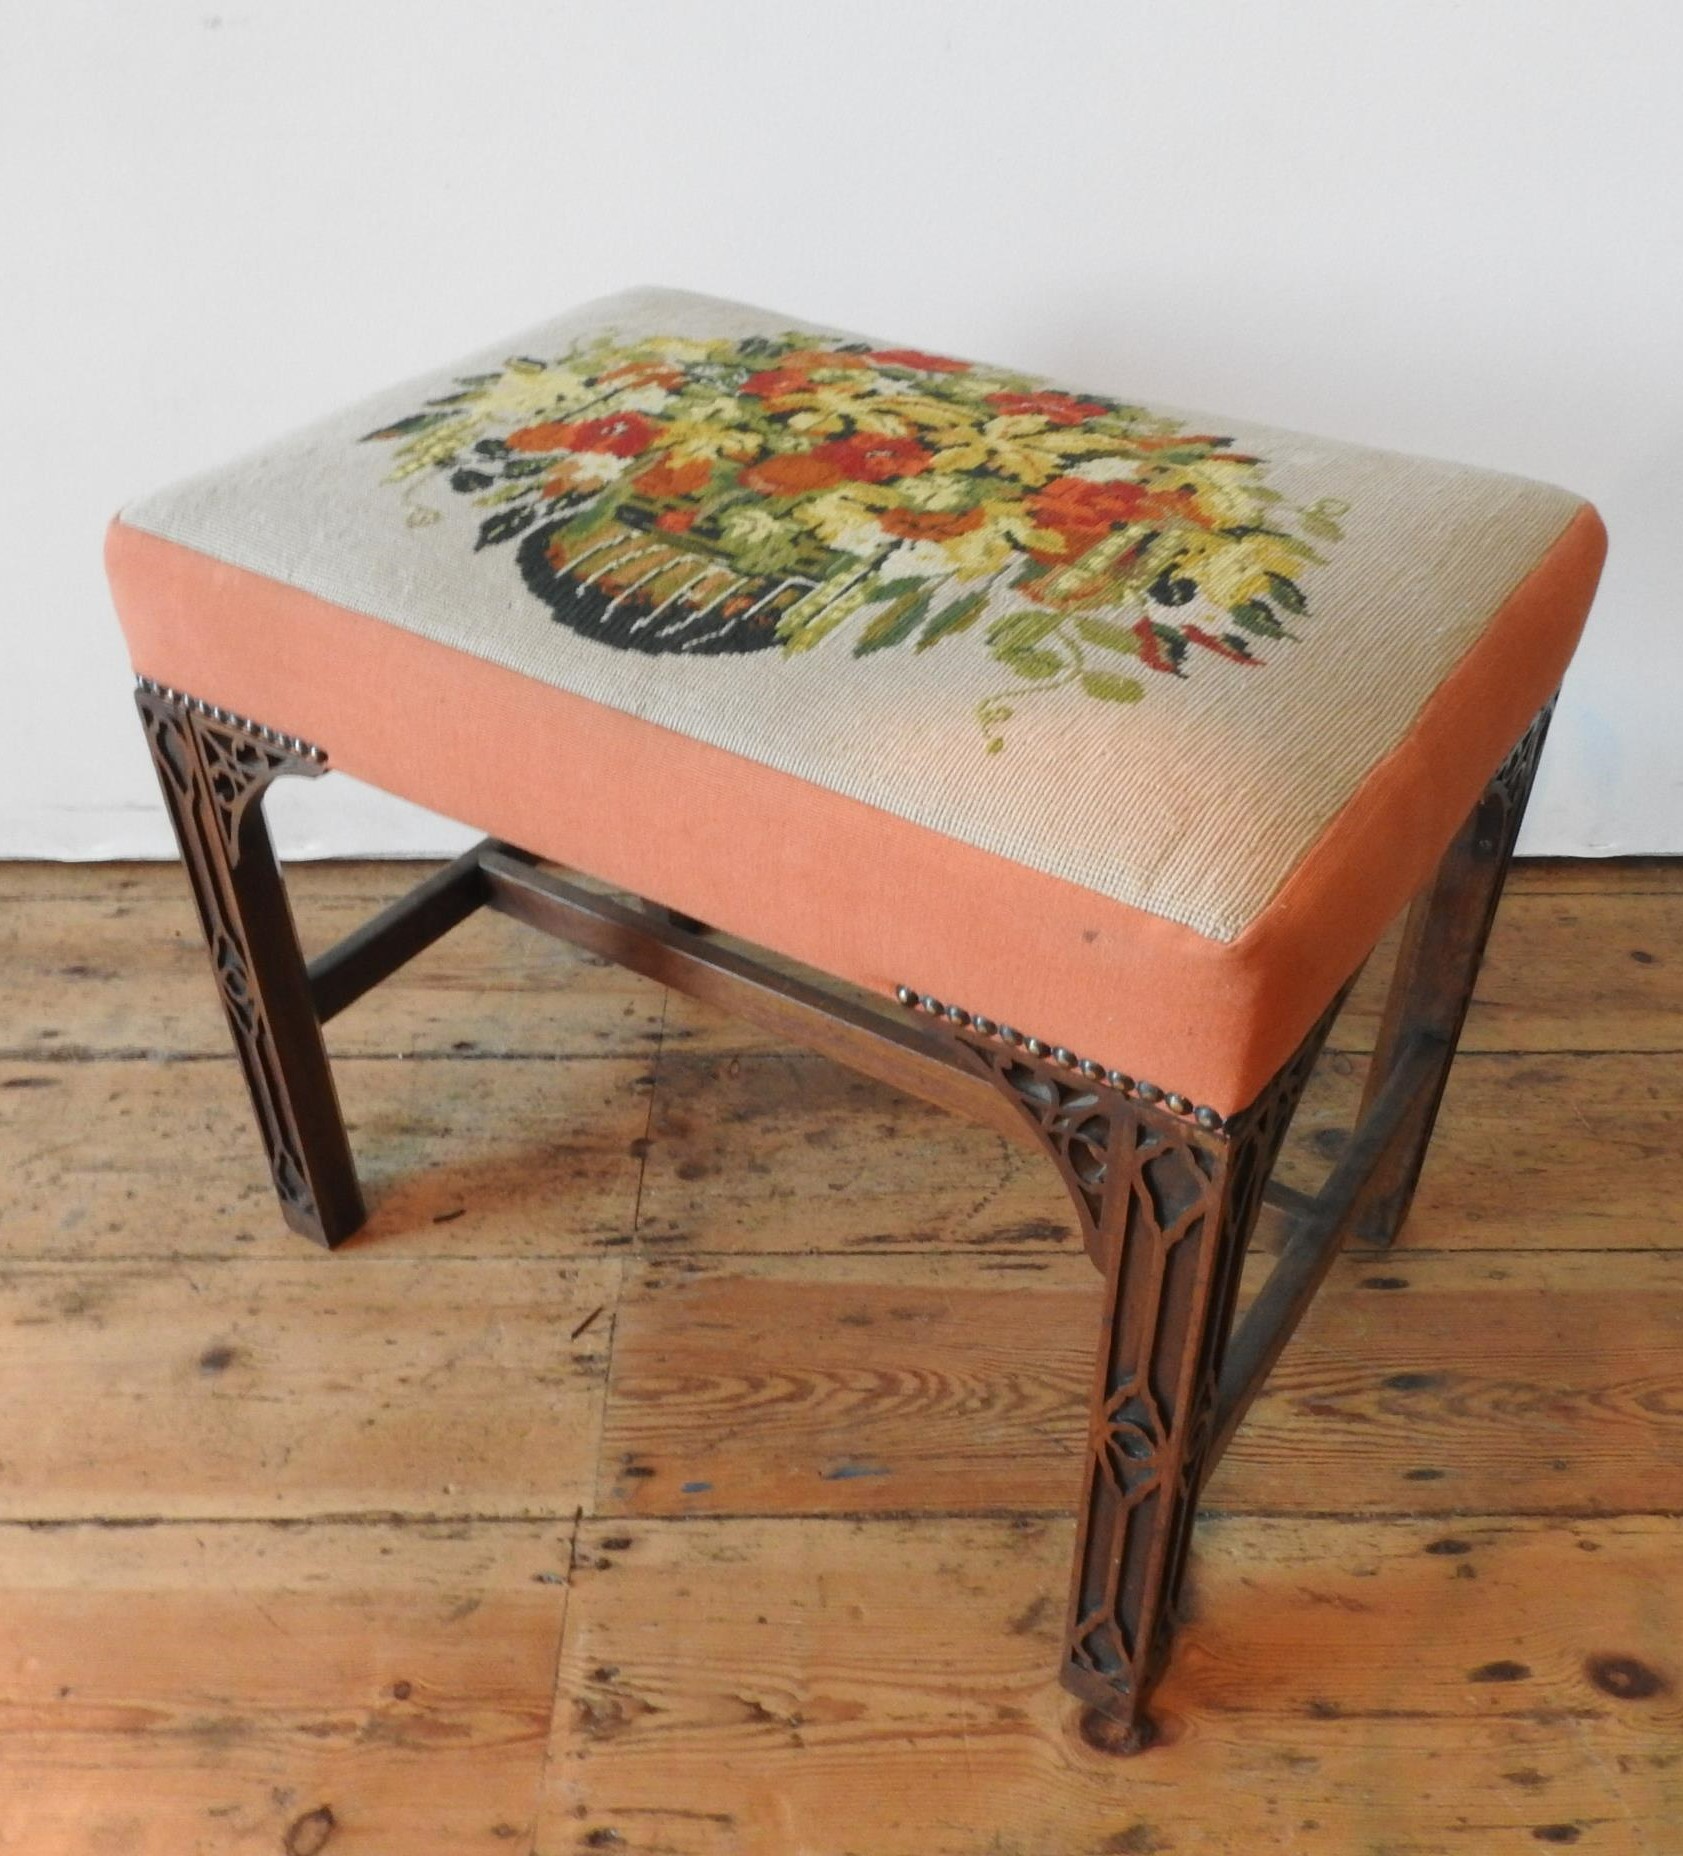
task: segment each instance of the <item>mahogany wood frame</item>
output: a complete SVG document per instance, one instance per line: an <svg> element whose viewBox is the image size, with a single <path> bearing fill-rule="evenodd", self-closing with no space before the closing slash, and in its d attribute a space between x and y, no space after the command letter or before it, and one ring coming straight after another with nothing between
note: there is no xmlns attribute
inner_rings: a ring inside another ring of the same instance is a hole
<svg viewBox="0 0 1683 1856"><path fill-rule="evenodd" d="M1135 1751L1151 1738L1145 1704L1169 1649L1200 1490L1346 1239L1385 1246L1397 1235L1420 1173L1552 709L1545 708L1494 778L1409 914L1357 1126L1318 1195L1269 1185L1294 1110L1344 995L1342 990L1254 1104L1223 1121L1185 1101L904 992L916 1010L882 1009L713 937L703 925L667 909L630 905L553 873L523 851L487 839L306 966L261 812L262 793L277 776L324 771L322 750L143 679L136 697L192 887L286 1222L330 1248L353 1233L366 1215L321 1036L326 1022L481 906L498 910L1049 1153L1069 1190L1087 1250L1106 1278L1061 1679L1112 1724L1109 1744ZM1273 1271L1234 1331L1242 1260L1265 1197L1288 1211L1289 1230Z"/></svg>

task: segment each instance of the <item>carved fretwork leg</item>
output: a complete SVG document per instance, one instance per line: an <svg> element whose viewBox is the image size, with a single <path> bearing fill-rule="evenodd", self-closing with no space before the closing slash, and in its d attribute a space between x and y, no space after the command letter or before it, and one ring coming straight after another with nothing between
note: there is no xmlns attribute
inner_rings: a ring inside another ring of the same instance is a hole
<svg viewBox="0 0 1683 1856"><path fill-rule="evenodd" d="M1435 1047L1436 1080L1423 1096L1411 1125L1366 1185L1351 1228L1351 1242L1385 1247L1394 1241L1411 1206L1528 799L1553 706L1544 709L1493 778L1428 885L1408 911L1396 967L1361 1102L1364 1115L1393 1072L1424 1039Z"/></svg>
<svg viewBox="0 0 1683 1856"><path fill-rule="evenodd" d="M1155 1090L1152 1101L1059 1073L1054 1065L994 1047L971 1046L1031 1117L1059 1164L1085 1226L1096 1226L1106 1282L1063 1670L1064 1686L1119 1724L1121 1747L1142 1747L1150 1736L1143 1705L1169 1646L1212 1428L1218 1377L1233 1319L1244 1255L1288 1123L1333 1018L1330 1010L1252 1108L1212 1128L1169 1108Z"/></svg>
<svg viewBox="0 0 1683 1856"><path fill-rule="evenodd" d="M318 775L326 763L320 751L147 682L142 682L136 698L195 897L218 985L263 1138L284 1217L293 1228L330 1246L351 1233L364 1219L363 1205L288 902L261 812L261 795L272 780L284 774Z"/></svg>

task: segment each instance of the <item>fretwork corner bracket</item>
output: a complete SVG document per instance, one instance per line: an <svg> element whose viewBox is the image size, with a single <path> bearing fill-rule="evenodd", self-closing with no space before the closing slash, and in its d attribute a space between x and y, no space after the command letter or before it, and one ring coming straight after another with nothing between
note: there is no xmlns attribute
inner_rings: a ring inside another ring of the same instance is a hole
<svg viewBox="0 0 1683 1856"><path fill-rule="evenodd" d="M283 1217L296 1229L329 1245L360 1225L365 1213L283 882L261 819L261 797L273 780L286 774L313 777L327 769L323 750L142 677L135 696L209 949L216 984L249 1089Z"/></svg>
<svg viewBox="0 0 1683 1856"><path fill-rule="evenodd" d="M220 835L232 860L237 863L242 851L242 832L247 810L273 780L286 775L315 777L329 769L325 749L144 677L138 677L135 696L160 777L177 795L187 795L199 774Z"/></svg>

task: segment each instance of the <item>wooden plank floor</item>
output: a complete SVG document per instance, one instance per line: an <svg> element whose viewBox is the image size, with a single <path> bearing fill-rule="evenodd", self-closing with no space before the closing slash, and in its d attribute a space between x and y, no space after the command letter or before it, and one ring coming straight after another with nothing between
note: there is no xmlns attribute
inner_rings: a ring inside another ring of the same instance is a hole
<svg viewBox="0 0 1683 1856"><path fill-rule="evenodd" d="M1683 1831L1683 865L1529 865L1515 877L1416 1213L1397 1251L1345 1255L1211 1485L1182 1646L1162 1692L1163 1745L1123 1760L1053 1685L1097 1287L1052 1174L1035 1156L493 917L478 917L332 1026L330 1039L374 1211L367 1233L331 1258L287 1235L276 1217L177 871L0 865L0 1505L0 1849L38 1856L401 1856L608 1851L614 1856L1482 1856L1552 1847L1680 1856ZM1350 1123L1382 988L1371 974L1353 997L1291 1140L1287 1176L1312 1184ZM350 865L294 873L307 938L323 945L415 878L413 866Z"/></svg>

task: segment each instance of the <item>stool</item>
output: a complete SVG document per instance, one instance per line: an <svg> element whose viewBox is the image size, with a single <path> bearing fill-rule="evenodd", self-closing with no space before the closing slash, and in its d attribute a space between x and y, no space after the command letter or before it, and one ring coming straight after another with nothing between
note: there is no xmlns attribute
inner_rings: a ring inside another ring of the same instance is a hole
<svg viewBox="0 0 1683 1856"><path fill-rule="evenodd" d="M645 288L587 306L124 510L106 552L150 740L287 1222L330 1246L357 1229L364 1211L321 1037L330 1018L481 905L502 911L1045 1149L1105 1284L1062 1679L1134 1748L1150 1735L1144 1702L1168 1651L1200 1489L1344 1240L1389 1244L1414 1191L1559 684L1594 592L1606 541L1596 512L1566 491L1497 474L1131 403L690 294ZM270 781L334 767L472 824L488 839L306 966L260 810ZM1318 1196L1273 1189L1292 1222L1274 1271L1234 1332L1241 1263L1293 1110L1349 983L1391 919L1412 900L1358 1125ZM568 881L565 864L635 899Z"/></svg>

